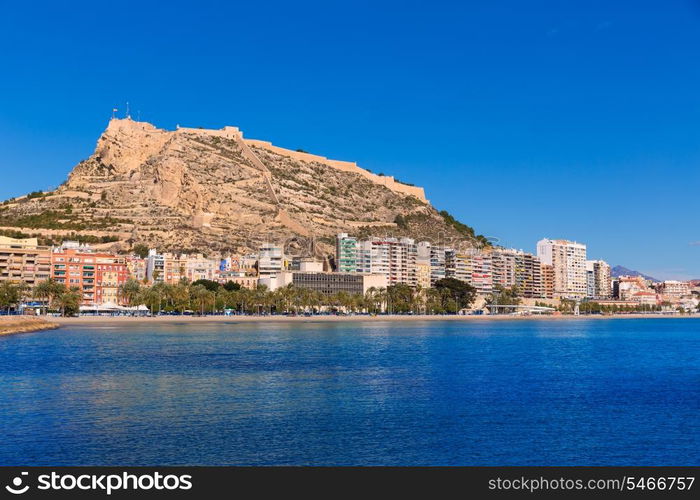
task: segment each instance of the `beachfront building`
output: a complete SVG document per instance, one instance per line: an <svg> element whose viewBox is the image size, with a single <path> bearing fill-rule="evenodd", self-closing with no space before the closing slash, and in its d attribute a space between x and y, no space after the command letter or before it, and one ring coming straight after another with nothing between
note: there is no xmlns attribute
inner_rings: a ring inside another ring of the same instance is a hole
<svg viewBox="0 0 700 500"><path fill-rule="evenodd" d="M661 282L658 286L658 290L663 300L673 303L678 303L682 298L691 296L691 291L690 283L688 282L673 280L668 280Z"/></svg>
<svg viewBox="0 0 700 500"><path fill-rule="evenodd" d="M187 262L186 255L181 256L169 253L162 254L163 262L163 269L162 282L173 285L177 284L182 280L187 278Z"/></svg>
<svg viewBox="0 0 700 500"><path fill-rule="evenodd" d="M470 284L475 288L478 294L483 295L487 295L493 292L493 273L492 269L493 261L491 252L482 252L474 251L471 258L471 271L472 271Z"/></svg>
<svg viewBox="0 0 700 500"><path fill-rule="evenodd" d="M586 245L566 240L541 239L537 244L537 255L543 264L552 266L554 275L554 298L583 299L587 294L586 255Z"/></svg>
<svg viewBox="0 0 700 500"><path fill-rule="evenodd" d="M411 286L417 286L417 271L416 264L418 257L418 245L411 238L373 238L353 243L352 239L344 237L342 232L337 239L336 260L345 264L338 267L339 272L355 272L369 274L377 274L386 276L389 286L401 283Z"/></svg>
<svg viewBox="0 0 700 500"><path fill-rule="evenodd" d="M445 252L445 263L444 265L445 273L444 277L456 279L468 283L472 284L472 260L473 252L469 251L464 251L464 252L451 249L447 249Z"/></svg>
<svg viewBox="0 0 700 500"><path fill-rule="evenodd" d="M108 303L119 303L119 287L127 281L129 274L126 262L126 257L112 254L95 252L87 245L80 245L75 242L65 242L62 246L55 248L51 253L51 278L69 288L76 287L80 292L83 305L100 305Z"/></svg>
<svg viewBox="0 0 700 500"><path fill-rule="evenodd" d="M474 287L479 294L485 295L490 293L498 286L505 288L517 287L519 294L524 297L531 298L543 297L543 289L539 258L519 250L498 248L483 251L476 249L470 249L463 251L447 250L446 255L446 277L453 278L468 283Z"/></svg>
<svg viewBox="0 0 700 500"><path fill-rule="evenodd" d="M414 240L409 238L401 238L397 240L391 239L388 241L389 247L390 265L389 284L394 285L399 283L408 285L412 287L416 287L416 271L417 247Z"/></svg>
<svg viewBox="0 0 700 500"><path fill-rule="evenodd" d="M431 246L430 250L431 286L434 286L436 282L447 277L447 267L448 253L454 251L450 248L442 246Z"/></svg>
<svg viewBox="0 0 700 500"><path fill-rule="evenodd" d="M120 256L101 253L95 255L96 276L95 297L94 304L98 305L109 304L119 304L121 301L120 288L129 278L129 272L125 256Z"/></svg>
<svg viewBox="0 0 700 500"><path fill-rule="evenodd" d="M650 290L646 291L640 291L636 292L631 295L630 299L634 302L641 305L652 306L656 306L658 302L657 294Z"/></svg>
<svg viewBox="0 0 700 500"><path fill-rule="evenodd" d="M147 257L146 258L146 280L151 283L160 282L165 282L165 256L157 253L156 249L150 249Z"/></svg>
<svg viewBox="0 0 700 500"><path fill-rule="evenodd" d="M273 291L279 288L291 285L297 288L303 288L313 290L329 296L341 292L353 295L357 294L363 295L371 288L377 289L386 288L388 284L387 275L353 272L349 273L327 272L283 271L273 278L260 278L259 283Z"/></svg>
<svg viewBox="0 0 700 500"><path fill-rule="evenodd" d="M336 268L338 272L358 272L358 242L356 238L350 236L346 233L339 233L336 238L336 254L335 258Z"/></svg>
<svg viewBox="0 0 700 500"><path fill-rule="evenodd" d="M386 288L387 284L386 276L382 275L361 273L335 273L313 272L294 272L292 275L292 283L294 287L310 289L330 296L336 293L341 292L363 295L371 288L379 289Z"/></svg>
<svg viewBox="0 0 700 500"><path fill-rule="evenodd" d="M625 301L631 301L636 293L641 292L652 292L652 291L647 282L642 276L620 276L617 280L615 288L616 294L615 298Z"/></svg>
<svg viewBox="0 0 700 500"><path fill-rule="evenodd" d="M219 284L224 285L230 282L236 283L242 288L249 289L251 290L257 288L259 277L247 275L238 271L220 271L217 275L216 280Z"/></svg>
<svg viewBox="0 0 700 500"><path fill-rule="evenodd" d="M431 253L431 246L429 242L424 241L416 244L416 268L415 272L416 278L416 286L423 289L431 287L431 265L430 261Z"/></svg>
<svg viewBox="0 0 700 500"><path fill-rule="evenodd" d="M517 251L515 257L515 284L521 296L527 298L545 298L541 269L541 264L538 257L530 253L521 251Z"/></svg>
<svg viewBox="0 0 700 500"><path fill-rule="evenodd" d="M517 259L518 251L513 249L498 248L491 251L492 275L492 282L494 287L499 286L505 288L511 288L517 285L516 275L517 267Z"/></svg>
<svg viewBox="0 0 700 500"><path fill-rule="evenodd" d="M554 299L554 269L552 265L545 264L540 262L540 267L542 283L542 297L549 299Z"/></svg>
<svg viewBox="0 0 700 500"><path fill-rule="evenodd" d="M274 277L284 270L284 255L282 247L268 242L264 242L259 246L258 257L258 273L261 278L266 277Z"/></svg>
<svg viewBox="0 0 700 500"><path fill-rule="evenodd" d="M606 299L610 298L612 293L611 276L611 270L609 265L603 260L586 260L587 292L586 297L592 299Z"/></svg>
<svg viewBox="0 0 700 500"><path fill-rule="evenodd" d="M147 280L147 260L134 255L126 256L126 264L128 273L130 279L134 279L140 283L145 283Z"/></svg>
<svg viewBox="0 0 700 500"><path fill-rule="evenodd" d="M0 236L0 282L5 281L16 283L25 283L31 287L49 278L51 273L51 247L38 245L38 238L27 238L19 239Z"/></svg>
<svg viewBox="0 0 700 500"><path fill-rule="evenodd" d="M202 280L206 280L213 281L217 278L219 263L218 259L210 259L201 254L184 254L179 256L179 260L184 261L185 277L191 282Z"/></svg>

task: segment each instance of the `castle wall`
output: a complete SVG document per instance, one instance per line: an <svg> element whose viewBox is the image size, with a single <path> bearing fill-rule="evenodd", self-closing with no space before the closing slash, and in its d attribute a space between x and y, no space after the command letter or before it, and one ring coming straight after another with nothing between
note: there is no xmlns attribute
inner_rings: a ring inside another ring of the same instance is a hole
<svg viewBox="0 0 700 500"><path fill-rule="evenodd" d="M243 139L250 145L262 148L283 156L286 156L298 161L311 162L316 162L324 164L340 170L359 174L375 183L383 185L393 191L408 195L412 195L422 201L427 202L424 191L422 187L411 186L398 182L391 176L381 176L368 171L360 167L354 162L332 160L322 156L290 150L275 146L271 142L251 139Z"/></svg>

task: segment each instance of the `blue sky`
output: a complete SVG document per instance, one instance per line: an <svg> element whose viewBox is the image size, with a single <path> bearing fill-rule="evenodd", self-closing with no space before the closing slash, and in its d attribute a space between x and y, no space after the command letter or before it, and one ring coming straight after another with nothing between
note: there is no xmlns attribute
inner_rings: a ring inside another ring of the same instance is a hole
<svg viewBox="0 0 700 500"><path fill-rule="evenodd" d="M168 2L71 3L0 2L0 199L58 185L76 163L90 154L114 107L130 102L133 115L162 127L238 125L247 136L350 161L425 187L429 199L486 235L498 237L503 244L532 251L541 237L568 238L587 243L589 255L665 278L700 278L700 226L698 219L700 176L700 2L696 0L641 1L341 2Z"/></svg>

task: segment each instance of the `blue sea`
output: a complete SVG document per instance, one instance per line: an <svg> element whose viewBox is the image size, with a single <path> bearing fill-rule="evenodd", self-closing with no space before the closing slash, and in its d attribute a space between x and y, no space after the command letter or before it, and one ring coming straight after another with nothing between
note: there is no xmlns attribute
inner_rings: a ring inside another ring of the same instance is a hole
<svg viewBox="0 0 700 500"><path fill-rule="evenodd" d="M53 331L0 338L0 465L700 465L700 321L689 319L596 320L430 321L385 322L211 323L182 324L144 323L113 326L72 326Z"/></svg>

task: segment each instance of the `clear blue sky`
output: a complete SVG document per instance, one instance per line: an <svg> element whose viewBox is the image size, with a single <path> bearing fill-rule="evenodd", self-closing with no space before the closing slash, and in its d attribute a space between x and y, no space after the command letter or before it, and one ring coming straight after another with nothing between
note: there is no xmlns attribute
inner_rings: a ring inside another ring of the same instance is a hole
<svg viewBox="0 0 700 500"><path fill-rule="evenodd" d="M541 237L568 238L587 243L590 258L601 258L663 278L700 278L700 3L696 0L639 1L339 2L160 2L0 2L0 199L59 185L75 163L89 156L114 107L130 102L133 115L162 127L240 125L246 136L347 160L425 187L430 200L486 235L499 237L504 244L532 251Z"/></svg>

